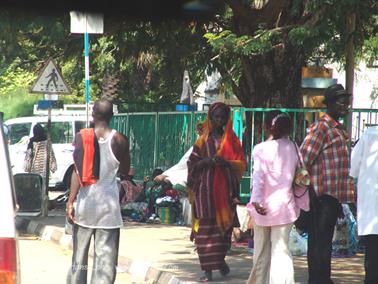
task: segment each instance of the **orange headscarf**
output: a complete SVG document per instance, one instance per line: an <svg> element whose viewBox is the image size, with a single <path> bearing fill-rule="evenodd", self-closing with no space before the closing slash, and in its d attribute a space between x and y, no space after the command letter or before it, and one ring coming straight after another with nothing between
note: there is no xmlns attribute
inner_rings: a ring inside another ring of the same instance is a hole
<svg viewBox="0 0 378 284"><path fill-rule="evenodd" d="M234 174L239 182L246 167L246 162L241 144L238 138L232 128L232 124L230 107L223 103L218 102L211 105L209 109L207 117L203 125L203 133L194 144L202 150L212 129L211 117L212 117L214 111L220 107L224 108L228 113L228 119L224 133L221 140L220 146L217 151L215 156L219 156L228 162L231 166L232 174ZM218 225L221 231L223 232L232 226L233 218L230 206L230 200L231 194L228 185L226 170L220 166L216 166L214 171L213 188L213 198L215 203L216 219Z"/></svg>

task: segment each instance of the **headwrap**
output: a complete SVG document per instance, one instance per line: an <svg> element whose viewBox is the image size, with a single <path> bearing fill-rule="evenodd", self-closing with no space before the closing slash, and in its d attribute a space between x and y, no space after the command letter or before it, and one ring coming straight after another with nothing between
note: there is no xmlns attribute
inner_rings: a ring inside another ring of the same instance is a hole
<svg viewBox="0 0 378 284"><path fill-rule="evenodd" d="M224 159L231 165L231 170L238 180L239 182L246 167L246 162L241 144L238 138L232 128L231 111L229 106L223 103L219 102L211 105L209 109L207 117L203 125L203 133L197 140L194 145L195 145L202 150L212 130L211 118L215 110L219 108L224 108L228 115L228 119L220 145L215 155ZM213 191L213 199L215 203L216 221L222 233L232 226L233 219L232 212L230 206L231 191L228 187L229 183L227 179L226 169L220 166L216 166L214 170Z"/></svg>

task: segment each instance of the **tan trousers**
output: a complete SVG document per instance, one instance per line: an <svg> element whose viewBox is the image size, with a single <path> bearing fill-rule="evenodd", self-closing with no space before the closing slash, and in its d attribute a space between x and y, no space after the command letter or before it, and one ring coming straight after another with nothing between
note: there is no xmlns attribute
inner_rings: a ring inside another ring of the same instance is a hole
<svg viewBox="0 0 378 284"><path fill-rule="evenodd" d="M253 267L248 280L247 279L247 284L294 284L294 270L292 257L288 246L290 230L291 230L293 223L279 226L265 227L258 226L254 223L254 244Z"/></svg>

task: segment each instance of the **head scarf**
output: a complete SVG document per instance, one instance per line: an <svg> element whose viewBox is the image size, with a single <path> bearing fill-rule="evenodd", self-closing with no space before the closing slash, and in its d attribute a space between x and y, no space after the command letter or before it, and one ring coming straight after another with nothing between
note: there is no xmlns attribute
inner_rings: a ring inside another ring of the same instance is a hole
<svg viewBox="0 0 378 284"><path fill-rule="evenodd" d="M223 136L222 136L220 145L215 155L220 157L227 161L231 166L231 170L238 180L239 182L246 167L246 163L243 150L241 144L232 127L231 110L229 106L223 103L219 102L211 105L209 109L207 117L203 125L203 133L197 140L194 145L198 147L203 151L206 142L212 130L212 124L211 119L215 110L219 108L224 108L228 115L228 119ZM216 221L222 233L232 226L233 218L230 203L231 189L227 188L230 183L228 181L227 169L217 165L214 170L213 189L213 199L215 203L216 217Z"/></svg>
<svg viewBox="0 0 378 284"><path fill-rule="evenodd" d="M47 140L47 138L45 130L41 124L36 124L33 128L33 137L31 137L28 144L27 149L32 149L33 147L33 142L38 142Z"/></svg>

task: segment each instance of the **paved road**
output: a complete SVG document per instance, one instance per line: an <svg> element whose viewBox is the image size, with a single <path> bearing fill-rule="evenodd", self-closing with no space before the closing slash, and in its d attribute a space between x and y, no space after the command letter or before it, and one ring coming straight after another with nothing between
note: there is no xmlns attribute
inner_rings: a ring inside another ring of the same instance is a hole
<svg viewBox="0 0 378 284"><path fill-rule="evenodd" d="M39 238L30 236L21 236L19 243L19 249L21 272L21 284L65 284L66 275L71 261L72 252L64 247L55 244L49 241L40 240ZM117 275L116 283L132 283L137 281L125 273L120 271ZM91 259L89 263L93 261ZM89 280L90 278L90 272L89 274Z"/></svg>

